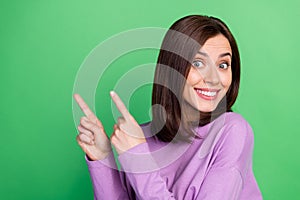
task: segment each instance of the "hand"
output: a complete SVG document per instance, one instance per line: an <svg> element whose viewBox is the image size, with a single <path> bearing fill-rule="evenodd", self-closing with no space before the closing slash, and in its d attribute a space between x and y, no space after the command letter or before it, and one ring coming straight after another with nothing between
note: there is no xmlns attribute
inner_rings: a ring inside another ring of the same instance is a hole
<svg viewBox="0 0 300 200"><path fill-rule="evenodd" d="M107 136L105 132L101 122L89 108L79 94L74 94L74 98L83 112L86 116L82 117L80 121L80 125L78 127L79 134L77 135L76 139L79 145L91 160L101 160L105 158L111 151L111 146Z"/></svg>
<svg viewBox="0 0 300 200"><path fill-rule="evenodd" d="M119 97L115 92L111 92L110 95L120 113L121 113L122 117L119 117L118 120L117 124L114 125L114 131L111 137L111 142L114 146L119 154L120 154L137 145L146 142L143 131L136 121L129 112L126 108L124 104Z"/></svg>

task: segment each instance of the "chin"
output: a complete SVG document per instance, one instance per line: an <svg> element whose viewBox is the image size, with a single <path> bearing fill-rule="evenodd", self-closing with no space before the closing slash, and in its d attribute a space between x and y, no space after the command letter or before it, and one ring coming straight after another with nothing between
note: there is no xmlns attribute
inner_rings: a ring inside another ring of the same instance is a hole
<svg viewBox="0 0 300 200"><path fill-rule="evenodd" d="M201 112L206 112L204 113L213 112L216 108L216 106L202 107L203 106L197 108L197 110Z"/></svg>
<svg viewBox="0 0 300 200"><path fill-rule="evenodd" d="M210 104L208 105L202 104L204 103L200 104L196 105L197 104L187 102L188 106L190 109L187 110L190 110L191 109L195 111L200 112L198 111L207 113L209 112L213 112L216 108L218 106Z"/></svg>

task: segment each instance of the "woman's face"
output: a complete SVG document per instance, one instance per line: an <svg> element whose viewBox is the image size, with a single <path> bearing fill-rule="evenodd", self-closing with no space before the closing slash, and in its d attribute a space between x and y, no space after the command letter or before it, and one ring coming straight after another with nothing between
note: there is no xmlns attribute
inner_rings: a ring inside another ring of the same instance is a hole
<svg viewBox="0 0 300 200"><path fill-rule="evenodd" d="M232 80L232 73L231 66L232 52L230 44L226 37L221 34L214 37L209 38L199 50L194 59L188 75L186 83L184 87L183 96L186 102L196 109L203 112L211 112L215 110L221 100L226 94L231 84Z"/></svg>

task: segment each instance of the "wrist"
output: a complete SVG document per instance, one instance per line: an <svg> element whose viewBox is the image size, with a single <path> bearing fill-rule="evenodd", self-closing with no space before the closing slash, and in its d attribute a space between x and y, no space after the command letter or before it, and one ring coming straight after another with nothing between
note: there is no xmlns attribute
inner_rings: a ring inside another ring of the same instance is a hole
<svg viewBox="0 0 300 200"><path fill-rule="evenodd" d="M94 155L90 157L90 156L86 154L86 156L89 161L93 161L102 160L106 159L112 151L111 149L110 151L103 153L102 153L98 155Z"/></svg>

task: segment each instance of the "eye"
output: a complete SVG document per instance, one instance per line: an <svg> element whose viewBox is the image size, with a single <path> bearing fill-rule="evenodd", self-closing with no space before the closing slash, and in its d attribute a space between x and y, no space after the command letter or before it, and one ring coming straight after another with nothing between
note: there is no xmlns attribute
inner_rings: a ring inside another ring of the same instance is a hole
<svg viewBox="0 0 300 200"><path fill-rule="evenodd" d="M223 69L227 69L229 66L230 65L226 62L222 63L219 65L219 68Z"/></svg>
<svg viewBox="0 0 300 200"><path fill-rule="evenodd" d="M192 64L194 67L199 68L204 66L203 62L199 60L195 60L197 61L193 61Z"/></svg>

